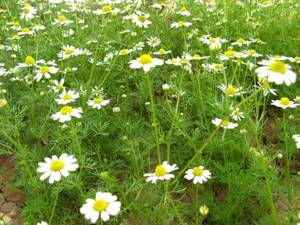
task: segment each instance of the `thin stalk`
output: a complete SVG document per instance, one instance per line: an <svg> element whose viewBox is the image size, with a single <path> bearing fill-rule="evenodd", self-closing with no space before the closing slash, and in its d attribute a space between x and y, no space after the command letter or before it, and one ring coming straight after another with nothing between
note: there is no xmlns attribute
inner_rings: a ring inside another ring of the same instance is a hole
<svg viewBox="0 0 300 225"><path fill-rule="evenodd" d="M56 206L57 206L57 203L60 191L60 186L58 186L57 189L55 196L54 202L51 213L49 220L49 223L47 224L51 225L53 218Z"/></svg>
<svg viewBox="0 0 300 225"><path fill-rule="evenodd" d="M161 164L161 156L159 142L158 136L158 132L157 125L158 127L156 113L155 109L155 105L153 93L151 80L150 79L150 75L148 74L146 74L146 80L149 94L150 100L150 105L151 109L152 119L151 127L153 127L155 138L156 140L157 156L159 164Z"/></svg>

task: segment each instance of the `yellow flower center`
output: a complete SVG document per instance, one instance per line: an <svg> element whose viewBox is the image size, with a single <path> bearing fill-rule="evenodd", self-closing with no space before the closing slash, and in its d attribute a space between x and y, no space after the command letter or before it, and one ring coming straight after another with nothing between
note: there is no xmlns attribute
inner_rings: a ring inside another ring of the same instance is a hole
<svg viewBox="0 0 300 225"><path fill-rule="evenodd" d="M94 98L94 100L93 100L95 104L101 104L99 103L103 102L103 98L99 97L98 98Z"/></svg>
<svg viewBox="0 0 300 225"><path fill-rule="evenodd" d="M72 113L73 109L71 106L65 106L61 108L60 113L63 115L67 115L71 113Z"/></svg>
<svg viewBox="0 0 300 225"><path fill-rule="evenodd" d="M185 22L183 21L178 21L178 23L180 26L184 26Z"/></svg>
<svg viewBox="0 0 300 225"><path fill-rule="evenodd" d="M112 12L113 11L111 6L110 5L106 5L102 7L102 11L108 13Z"/></svg>
<svg viewBox="0 0 300 225"><path fill-rule="evenodd" d="M199 54L194 54L193 57L193 59L199 60L201 58Z"/></svg>
<svg viewBox="0 0 300 225"><path fill-rule="evenodd" d="M187 8L183 6L184 7L181 7L180 11L182 12L186 12L187 10Z"/></svg>
<svg viewBox="0 0 300 225"><path fill-rule="evenodd" d="M242 44L243 43L246 41L242 38L239 38L237 41L237 42Z"/></svg>
<svg viewBox="0 0 300 225"><path fill-rule="evenodd" d="M62 84L58 84L57 87L57 89L62 90L64 87L64 85Z"/></svg>
<svg viewBox="0 0 300 225"><path fill-rule="evenodd" d="M203 169L199 168L201 167L196 167L194 168L193 169L193 175L196 176L201 176L203 173Z"/></svg>
<svg viewBox="0 0 300 225"><path fill-rule="evenodd" d="M68 55L72 54L75 50L74 46L73 48L66 49L65 48L64 53Z"/></svg>
<svg viewBox="0 0 300 225"><path fill-rule="evenodd" d="M106 210L108 206L108 204L105 200L101 199L98 200L97 199L93 206L94 209L98 212L102 212Z"/></svg>
<svg viewBox="0 0 300 225"><path fill-rule="evenodd" d="M52 162L50 166L50 170L53 171L59 171L63 169L64 167L64 163L60 160L56 160Z"/></svg>
<svg viewBox="0 0 300 225"><path fill-rule="evenodd" d="M49 72L50 68L49 67L44 65L45 66L42 66L40 70L42 74L45 74Z"/></svg>
<svg viewBox="0 0 300 225"><path fill-rule="evenodd" d="M165 49L161 48L160 50L159 48L159 53L161 54L165 54L166 53Z"/></svg>
<svg viewBox="0 0 300 225"><path fill-rule="evenodd" d="M229 125L229 122L226 120L222 120L221 125L221 126L226 127L230 126Z"/></svg>
<svg viewBox="0 0 300 225"><path fill-rule="evenodd" d="M164 176L167 172L167 170L162 165L158 165L157 167L156 165L155 171L155 175L159 177L162 176Z"/></svg>
<svg viewBox="0 0 300 225"><path fill-rule="evenodd" d="M269 65L269 69L273 72L279 73L281 74L285 74L286 70L287 72L287 67L283 62L279 61L276 61L274 62Z"/></svg>
<svg viewBox="0 0 300 225"><path fill-rule="evenodd" d="M22 11L26 14L30 13L30 8L31 7L27 6L23 8L25 9Z"/></svg>
<svg viewBox="0 0 300 225"><path fill-rule="evenodd" d="M236 91L237 89L231 85L229 85L226 90L226 93L229 95L235 95L236 93Z"/></svg>
<svg viewBox="0 0 300 225"><path fill-rule="evenodd" d="M153 59L150 54L146 54L142 55L139 59L139 62L144 65L147 64L151 64L153 61Z"/></svg>
<svg viewBox="0 0 300 225"><path fill-rule="evenodd" d="M17 21L16 21L12 24L16 27L19 27L20 25L21 24Z"/></svg>
<svg viewBox="0 0 300 225"><path fill-rule="evenodd" d="M221 69L222 65L217 63L215 65L214 63L214 68L217 69Z"/></svg>
<svg viewBox="0 0 300 225"><path fill-rule="evenodd" d="M22 32L30 32L30 29L28 28L24 28L23 27Z"/></svg>
<svg viewBox="0 0 300 225"><path fill-rule="evenodd" d="M250 49L249 51L248 49L248 53L252 55L257 53L256 52L254 49Z"/></svg>
<svg viewBox="0 0 300 225"><path fill-rule="evenodd" d="M30 65L34 65L35 63L35 61L33 57L29 56L28 55L25 59L25 64Z"/></svg>
<svg viewBox="0 0 300 225"><path fill-rule="evenodd" d="M300 56L297 56L294 58L296 62L300 62Z"/></svg>
<svg viewBox="0 0 300 225"><path fill-rule="evenodd" d="M61 22L62 22L66 21L66 17L65 16L61 14L61 15L58 16L58 20Z"/></svg>
<svg viewBox="0 0 300 225"><path fill-rule="evenodd" d="M209 42L213 43L217 40L213 37L210 37L209 40Z"/></svg>
<svg viewBox="0 0 300 225"><path fill-rule="evenodd" d="M282 97L280 100L280 104L285 105L283 106L287 106L291 103L290 102L289 98L285 97Z"/></svg>
<svg viewBox="0 0 300 225"><path fill-rule="evenodd" d="M144 22L146 21L146 16L142 14L143 15L139 15L138 18L139 21Z"/></svg>
<svg viewBox="0 0 300 225"><path fill-rule="evenodd" d="M72 95L68 94L66 94L63 96L63 100L71 100L72 99Z"/></svg>
<svg viewBox="0 0 300 225"><path fill-rule="evenodd" d="M227 50L224 54L226 56L230 58L230 57L234 57L235 55L235 51L234 51L230 49L231 50Z"/></svg>
<svg viewBox="0 0 300 225"><path fill-rule="evenodd" d="M123 49L121 50L120 50L119 54L122 55L127 55L128 53L128 49Z"/></svg>

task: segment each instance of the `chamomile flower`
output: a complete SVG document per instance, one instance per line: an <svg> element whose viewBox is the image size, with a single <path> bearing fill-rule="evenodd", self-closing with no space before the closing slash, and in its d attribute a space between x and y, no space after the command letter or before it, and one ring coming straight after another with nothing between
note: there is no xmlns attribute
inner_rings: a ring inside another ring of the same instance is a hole
<svg viewBox="0 0 300 225"><path fill-rule="evenodd" d="M172 52L171 50L165 50L164 48L160 48L160 49L152 54L157 55L164 55L168 54Z"/></svg>
<svg viewBox="0 0 300 225"><path fill-rule="evenodd" d="M149 54L143 54L138 58L129 62L130 66L130 68L134 69L138 69L142 68L144 71L145 72L149 72L151 68L153 68L157 66L163 65L164 61L160 59L156 58L154 58Z"/></svg>
<svg viewBox="0 0 300 225"><path fill-rule="evenodd" d="M225 70L225 68L223 64L217 63L214 63L210 64L204 64L202 65L205 70L213 72L220 72Z"/></svg>
<svg viewBox="0 0 300 225"><path fill-rule="evenodd" d="M267 80L267 78L263 78L259 80L258 83L259 86L258 87L263 90L264 96L267 96L268 94L277 95L276 91L277 93L277 90L272 88L271 87L271 86Z"/></svg>
<svg viewBox="0 0 300 225"><path fill-rule="evenodd" d="M110 100L104 100L103 97L99 96L100 97L96 97L92 99L89 99L87 102L87 104L91 107L95 109L101 109L102 107L107 105L108 103L109 105Z"/></svg>
<svg viewBox="0 0 300 225"><path fill-rule="evenodd" d="M143 175L146 177L147 177L146 182L150 182L156 184L157 181L160 180L169 180L175 177L175 176L170 173L178 169L177 165L175 164L171 165L166 161L164 161L161 165L157 165L154 173L147 173Z"/></svg>
<svg viewBox="0 0 300 225"><path fill-rule="evenodd" d="M52 74L56 74L59 70L56 66L55 62L51 61L49 62L48 63L38 67L36 74L36 77L35 75L34 80L39 81L44 77L47 79L49 79L50 78Z"/></svg>
<svg viewBox="0 0 300 225"><path fill-rule="evenodd" d="M242 91L241 93L242 88L239 88L234 86L230 84L231 85L225 86L224 84L220 84L219 86L218 84L218 88L224 92L226 94L231 97L237 96L241 95Z"/></svg>
<svg viewBox="0 0 300 225"><path fill-rule="evenodd" d="M65 59L67 59L71 57L75 56L79 54L80 50L74 47L75 46L66 45L64 46L63 46L61 51L58 53L58 57L64 60Z"/></svg>
<svg viewBox="0 0 300 225"><path fill-rule="evenodd" d="M75 157L72 155L68 155L64 152L59 158L55 155L50 158L46 157L43 162L38 163L39 166L37 170L38 173L42 173L40 180L44 180L48 178L49 178L49 183L52 184L56 182L60 181L62 176L65 177L69 176L70 172L71 172L75 171L78 167L77 161Z"/></svg>
<svg viewBox="0 0 300 225"><path fill-rule="evenodd" d="M105 222L109 220L111 215L112 216L116 216L119 212L121 207L121 203L117 200L117 196L110 194L112 193L106 192L97 192L96 194L96 198L94 199L87 199L85 204L80 208L80 213L84 215L86 219L90 221L93 224L97 223L97 222L99 218L103 221Z"/></svg>
<svg viewBox="0 0 300 225"><path fill-rule="evenodd" d="M209 170L205 170L203 166L197 166L199 167L195 167L192 169L188 169L185 173L185 174L184 178L188 180L193 180L193 184L197 184L197 183L201 184L205 182L209 179L211 178L211 172Z"/></svg>
<svg viewBox="0 0 300 225"><path fill-rule="evenodd" d="M174 22L171 24L171 28L174 28L187 27L191 26L193 24L191 22L183 21L177 21L179 22Z"/></svg>
<svg viewBox="0 0 300 225"><path fill-rule="evenodd" d="M271 106L272 105L273 105L277 107L279 107L283 109L292 108L296 108L296 104L287 97L283 97L279 100L272 100Z"/></svg>
<svg viewBox="0 0 300 225"><path fill-rule="evenodd" d="M209 35L205 35L203 36L199 39L202 43L203 43L209 46L209 48L213 51L217 51L221 49L223 43L226 43L227 41L228 40L217 37L213 37Z"/></svg>
<svg viewBox="0 0 300 225"><path fill-rule="evenodd" d="M148 28L149 25L153 23L147 18L150 18L150 14L141 12L139 11L138 11L132 15L132 22L138 26L139 27L144 28Z"/></svg>
<svg viewBox="0 0 300 225"><path fill-rule="evenodd" d="M147 42L148 45L152 47L156 47L156 46L160 45L161 42L159 38L155 37L150 37Z"/></svg>
<svg viewBox="0 0 300 225"><path fill-rule="evenodd" d="M244 45L248 45L251 44L251 41L248 41L242 38L237 39L236 41L231 44L231 45L235 46L233 45L236 45L240 47Z"/></svg>
<svg viewBox="0 0 300 225"><path fill-rule="evenodd" d="M292 71L290 66L281 61L271 60L264 60L258 63L261 65L263 65L255 70L259 78L267 78L268 82L273 82L278 85L283 84L290 85L296 82L296 73Z"/></svg>
<svg viewBox="0 0 300 225"><path fill-rule="evenodd" d="M296 146L299 150L300 146L300 134L296 134L292 136L296 143Z"/></svg>
<svg viewBox="0 0 300 225"><path fill-rule="evenodd" d="M212 120L212 123L217 126L219 127L219 126L225 129L233 129L239 125L236 123L229 122L228 120L224 120L223 118L223 120L218 118L214 118L216 119Z"/></svg>
<svg viewBox="0 0 300 225"><path fill-rule="evenodd" d="M263 56L255 51L257 50L251 49L248 50L243 52L244 54L248 56L258 58L256 57L260 57Z"/></svg>
<svg viewBox="0 0 300 225"><path fill-rule="evenodd" d="M65 88L64 83L64 79L59 80L61 81L55 80L54 79L52 86L52 90L55 92L59 92L64 90Z"/></svg>
<svg viewBox="0 0 300 225"><path fill-rule="evenodd" d="M76 91L68 90L70 91L63 90L63 91L59 96L59 98L55 100L58 104L65 105L70 103L75 102L76 99L79 98L79 93L74 92Z"/></svg>
<svg viewBox="0 0 300 225"><path fill-rule="evenodd" d="M25 28L21 28L23 29L17 33L19 36L24 36L28 35L29 36L33 36L35 34L34 30L29 30L31 29L27 27L23 27Z"/></svg>
<svg viewBox="0 0 300 225"><path fill-rule="evenodd" d="M176 12L178 14L184 16L190 16L191 14L185 6L183 6L178 10L180 11Z"/></svg>
<svg viewBox="0 0 300 225"><path fill-rule="evenodd" d="M31 56L26 56L25 61L24 59L24 63L18 63L18 64L17 68L30 67L32 67L36 65L36 60Z"/></svg>
<svg viewBox="0 0 300 225"><path fill-rule="evenodd" d="M74 108L70 106L66 105L61 108L60 111L51 116L52 119L55 120L59 120L59 122L63 123L67 121L70 121L72 117L81 118L82 109L80 107L78 108Z"/></svg>
<svg viewBox="0 0 300 225"><path fill-rule="evenodd" d="M120 56L122 56L130 54L133 50L134 49L122 49L116 52L116 54Z"/></svg>
<svg viewBox="0 0 300 225"><path fill-rule="evenodd" d="M224 52L224 53L220 55L220 59L223 60L228 60L232 59L237 58L245 57L246 55L240 52L237 52L231 49L228 50Z"/></svg>
<svg viewBox="0 0 300 225"><path fill-rule="evenodd" d="M241 112L239 108L234 108L236 109L232 109L232 111L230 115L235 121L239 121L243 119L244 117L244 112Z"/></svg>
<svg viewBox="0 0 300 225"><path fill-rule="evenodd" d="M52 24L55 25L63 26L67 26L73 23L73 21L68 19L67 18L64 14L59 14Z"/></svg>
<svg viewBox="0 0 300 225"><path fill-rule="evenodd" d="M23 6L23 11L20 18L23 19L25 19L27 21L33 18L34 18L34 17L36 13L36 9L28 3L25 3L24 8Z"/></svg>
<svg viewBox="0 0 300 225"><path fill-rule="evenodd" d="M121 12L121 9L115 8L113 6L109 5L105 5L100 9L98 9L94 11L94 14L98 15L105 14L116 14Z"/></svg>

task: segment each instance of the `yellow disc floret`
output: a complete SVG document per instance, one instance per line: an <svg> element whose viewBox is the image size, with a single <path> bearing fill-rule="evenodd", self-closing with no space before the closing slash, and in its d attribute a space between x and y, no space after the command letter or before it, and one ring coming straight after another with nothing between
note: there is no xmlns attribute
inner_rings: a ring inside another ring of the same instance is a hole
<svg viewBox="0 0 300 225"><path fill-rule="evenodd" d="M63 169L64 167L64 163L60 160L56 160L52 162L50 166L50 170L53 171L59 171Z"/></svg>
<svg viewBox="0 0 300 225"><path fill-rule="evenodd" d="M287 106L291 103L290 102L289 98L285 97L282 97L280 100L280 104L285 105L283 106Z"/></svg>
<svg viewBox="0 0 300 225"><path fill-rule="evenodd" d="M201 176L203 173L203 169L199 168L201 167L196 167L194 168L193 169L193 175L196 176Z"/></svg>
<svg viewBox="0 0 300 225"><path fill-rule="evenodd" d="M147 64L151 64L153 61L153 59L150 54L146 54L142 55L139 59L139 62L144 65Z"/></svg>
<svg viewBox="0 0 300 225"><path fill-rule="evenodd" d="M98 200L97 199L93 206L94 209L98 212L102 212L106 210L108 206L108 204L105 200L101 199Z"/></svg>
<svg viewBox="0 0 300 225"><path fill-rule="evenodd" d="M158 176L164 176L167 172L166 168L164 166L160 165L158 165L157 167L156 165L155 171L155 175Z"/></svg>
<svg viewBox="0 0 300 225"><path fill-rule="evenodd" d="M73 109L71 106L65 106L61 108L60 113L63 115L67 115L71 113L72 113Z"/></svg>
<svg viewBox="0 0 300 225"><path fill-rule="evenodd" d="M287 67L283 62L279 61L274 61L276 62L272 62L269 66L269 69L273 72L279 73L281 74L285 74L287 70Z"/></svg>

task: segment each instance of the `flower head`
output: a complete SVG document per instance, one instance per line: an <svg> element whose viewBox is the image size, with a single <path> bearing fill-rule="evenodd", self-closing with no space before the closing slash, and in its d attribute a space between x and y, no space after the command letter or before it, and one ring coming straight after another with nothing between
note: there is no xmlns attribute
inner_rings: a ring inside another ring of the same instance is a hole
<svg viewBox="0 0 300 225"><path fill-rule="evenodd" d="M199 167L195 167L192 169L188 169L185 174L184 178L186 178L188 180L193 180L193 183L196 184L198 183L201 184L205 182L209 179L211 178L211 172L209 170L205 170L203 166L197 166Z"/></svg>
<svg viewBox="0 0 300 225"><path fill-rule="evenodd" d="M143 175L146 177L147 177L146 182L150 182L156 184L157 180L169 180L175 177L174 176L174 175L170 173L178 169L177 164L169 165L167 161L164 161L161 165L157 165L154 173L147 173Z"/></svg>

